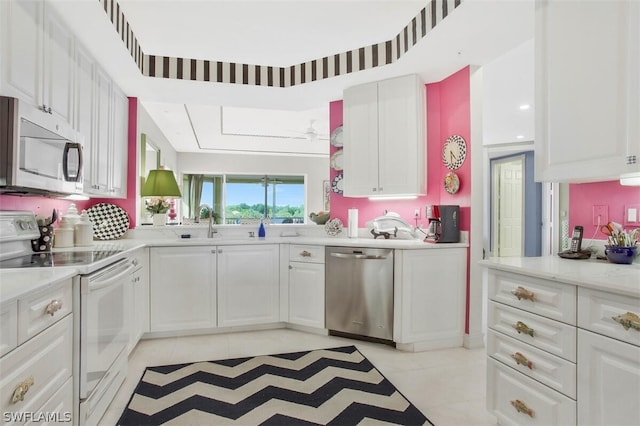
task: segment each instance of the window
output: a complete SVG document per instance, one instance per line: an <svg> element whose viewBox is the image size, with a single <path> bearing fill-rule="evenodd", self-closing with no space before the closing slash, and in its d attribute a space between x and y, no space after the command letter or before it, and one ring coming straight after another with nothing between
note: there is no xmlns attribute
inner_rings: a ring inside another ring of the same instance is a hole
<svg viewBox="0 0 640 426"><path fill-rule="evenodd" d="M305 176L269 175L224 175L220 176L204 175L185 175L184 188L184 194L188 194L184 199L189 216L194 219L198 211L200 217L208 217L208 208L212 206L216 223L233 224L256 222L260 219L268 217L271 223L305 223Z"/></svg>

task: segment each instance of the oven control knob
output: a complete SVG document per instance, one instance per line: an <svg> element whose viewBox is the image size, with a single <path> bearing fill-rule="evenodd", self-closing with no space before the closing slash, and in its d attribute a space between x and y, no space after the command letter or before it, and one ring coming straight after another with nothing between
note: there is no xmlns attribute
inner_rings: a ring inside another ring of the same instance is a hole
<svg viewBox="0 0 640 426"><path fill-rule="evenodd" d="M19 220L18 219L17 224L21 230L25 230L29 229L29 222L23 220Z"/></svg>

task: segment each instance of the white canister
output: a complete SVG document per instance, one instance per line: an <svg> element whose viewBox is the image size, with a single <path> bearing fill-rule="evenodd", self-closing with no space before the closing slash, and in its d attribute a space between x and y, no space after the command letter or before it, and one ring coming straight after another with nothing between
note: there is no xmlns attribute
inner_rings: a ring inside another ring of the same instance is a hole
<svg viewBox="0 0 640 426"><path fill-rule="evenodd" d="M57 248L74 247L74 230L71 226L68 220L64 217L60 220L60 226L54 230L54 247Z"/></svg>
<svg viewBox="0 0 640 426"><path fill-rule="evenodd" d="M73 203L71 203L66 214L63 216L68 222L71 228L73 229L80 219L80 215L78 213L76 205Z"/></svg>
<svg viewBox="0 0 640 426"><path fill-rule="evenodd" d="M91 246L93 243L93 228L92 223L89 218L85 210L83 210L78 221L75 226L75 234L74 238L75 246Z"/></svg>

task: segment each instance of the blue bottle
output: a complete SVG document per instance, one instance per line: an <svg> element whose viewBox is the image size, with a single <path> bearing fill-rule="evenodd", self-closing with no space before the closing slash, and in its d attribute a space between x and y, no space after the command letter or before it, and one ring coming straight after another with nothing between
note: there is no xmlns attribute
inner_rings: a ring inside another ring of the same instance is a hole
<svg viewBox="0 0 640 426"><path fill-rule="evenodd" d="M259 228L258 234L259 238L265 238L266 234L265 227L262 221L261 222Z"/></svg>

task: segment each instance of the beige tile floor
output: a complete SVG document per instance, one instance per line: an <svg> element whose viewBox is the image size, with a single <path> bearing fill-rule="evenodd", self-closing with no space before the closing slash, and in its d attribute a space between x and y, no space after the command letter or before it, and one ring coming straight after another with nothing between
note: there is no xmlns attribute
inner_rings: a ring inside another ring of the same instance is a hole
<svg viewBox="0 0 640 426"><path fill-rule="evenodd" d="M318 335L285 329L260 331L146 340L141 341L130 356L128 376L102 420L99 426L111 426L116 424L146 366L161 365L298 351L355 344L362 353L415 405L437 426L478 425L496 425L496 418L485 410L485 349L468 350L460 348L413 353L402 352L388 346L336 337Z"/></svg>

